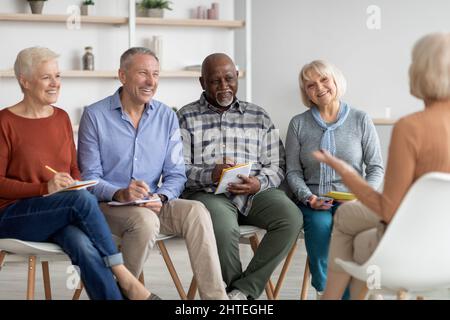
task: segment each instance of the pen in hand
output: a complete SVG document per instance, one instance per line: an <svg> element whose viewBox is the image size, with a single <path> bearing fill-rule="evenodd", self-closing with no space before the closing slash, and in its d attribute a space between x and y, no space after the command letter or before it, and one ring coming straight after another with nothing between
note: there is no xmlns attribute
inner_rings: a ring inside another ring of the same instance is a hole
<svg viewBox="0 0 450 320"><path fill-rule="evenodd" d="M52 173L57 174L58 172L52 168L47 165L45 165L45 168L52 172Z"/></svg>

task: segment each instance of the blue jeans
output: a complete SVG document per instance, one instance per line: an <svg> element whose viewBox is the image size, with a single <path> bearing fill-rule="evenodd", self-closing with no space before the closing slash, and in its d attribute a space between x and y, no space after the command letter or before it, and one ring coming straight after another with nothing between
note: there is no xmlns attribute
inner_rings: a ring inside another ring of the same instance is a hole
<svg viewBox="0 0 450 320"><path fill-rule="evenodd" d="M103 215L98 206L97 199L86 190L81 191L61 192L48 197L35 197L21 200L5 208L0 214L0 238L14 238L26 241L49 242L57 243L69 256L73 264L80 268L80 275L90 299L101 300L109 299L116 300L123 298L109 266L123 263L121 255L112 239L111 232Z"/></svg>
<svg viewBox="0 0 450 320"><path fill-rule="evenodd" d="M310 271L312 280L312 285L316 290L321 292L325 289L327 278L327 272L328 260L329 246L333 224L333 216L340 204L335 202L331 208L327 210L316 210L299 203L298 205L303 215L305 240L306 249L308 254ZM344 299L348 296L349 298L349 293L347 289L344 295Z"/></svg>

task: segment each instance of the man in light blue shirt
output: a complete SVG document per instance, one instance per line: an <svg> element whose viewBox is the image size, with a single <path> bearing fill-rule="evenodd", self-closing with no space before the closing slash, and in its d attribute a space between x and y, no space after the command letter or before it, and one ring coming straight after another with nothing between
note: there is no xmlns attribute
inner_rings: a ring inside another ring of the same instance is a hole
<svg viewBox="0 0 450 320"><path fill-rule="evenodd" d="M194 275L197 281L201 299L227 299L222 279L215 238L209 212L200 202L176 199L183 190L186 179L178 121L176 115L169 107L158 101L152 99L157 89L159 77L159 61L153 52L145 48L130 48L121 56L119 76L122 86L112 95L87 107L84 112L80 123L78 142L78 160L83 179L88 180L94 179L100 182L91 189L100 202L100 206L113 233L123 239L121 244L125 265L137 278L141 273L150 248L154 245L158 233L176 234L185 238ZM157 200L136 206L110 206L106 203L112 200L123 203L143 199Z"/></svg>

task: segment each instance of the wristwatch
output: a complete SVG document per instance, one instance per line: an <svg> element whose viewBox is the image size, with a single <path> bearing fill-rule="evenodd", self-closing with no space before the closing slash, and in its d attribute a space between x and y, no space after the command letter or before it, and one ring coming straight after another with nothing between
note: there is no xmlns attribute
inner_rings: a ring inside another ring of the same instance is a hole
<svg viewBox="0 0 450 320"><path fill-rule="evenodd" d="M162 203L164 204L168 201L168 197L166 195L162 194L158 194L158 195L160 198Z"/></svg>

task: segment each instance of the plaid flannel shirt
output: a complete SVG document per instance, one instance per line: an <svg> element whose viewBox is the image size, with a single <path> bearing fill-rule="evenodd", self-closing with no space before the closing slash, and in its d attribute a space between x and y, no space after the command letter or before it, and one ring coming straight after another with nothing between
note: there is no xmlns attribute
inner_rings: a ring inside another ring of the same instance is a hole
<svg viewBox="0 0 450 320"><path fill-rule="evenodd" d="M278 187L284 178L285 170L285 153L283 145L279 137L279 132L274 126L267 112L262 108L256 105L236 99L227 111L222 113L215 107L208 103L203 92L199 100L185 106L177 112L183 143L183 150L187 177L186 192L202 191L215 192L216 186L212 180L212 172L216 164L223 163L224 159L230 159L239 164L252 163L251 175L258 178L261 186L258 193L268 189ZM240 213L247 215L251 207L253 195L235 195L227 192L225 194L236 206Z"/></svg>

